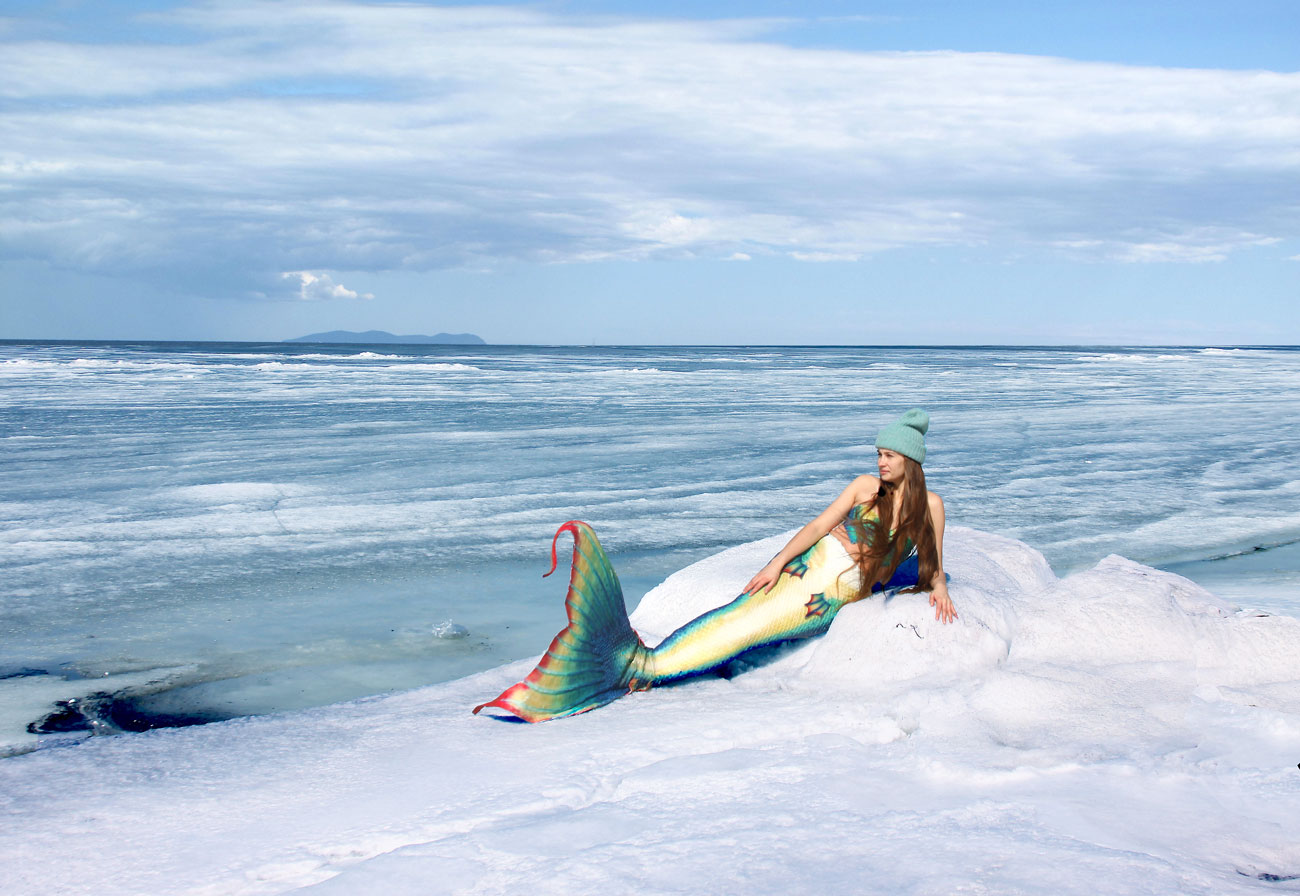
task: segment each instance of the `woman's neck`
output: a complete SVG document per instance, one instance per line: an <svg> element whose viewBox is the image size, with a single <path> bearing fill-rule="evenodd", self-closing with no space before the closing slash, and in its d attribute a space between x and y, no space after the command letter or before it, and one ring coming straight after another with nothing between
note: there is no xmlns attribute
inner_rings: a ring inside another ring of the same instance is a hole
<svg viewBox="0 0 1300 896"><path fill-rule="evenodd" d="M902 481L891 483L882 481L883 493L882 497L889 502L888 506L891 523L891 528L897 528L901 522L901 516L904 505L906 483Z"/></svg>

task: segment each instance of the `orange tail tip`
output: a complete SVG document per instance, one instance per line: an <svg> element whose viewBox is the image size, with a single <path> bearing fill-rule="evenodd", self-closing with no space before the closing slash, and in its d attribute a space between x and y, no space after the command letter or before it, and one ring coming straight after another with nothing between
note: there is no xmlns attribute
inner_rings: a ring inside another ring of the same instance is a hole
<svg viewBox="0 0 1300 896"><path fill-rule="evenodd" d="M578 527L582 527L595 538L594 531L587 523L577 520L570 520L561 525L554 534L551 547L551 565L549 570L543 574L543 578L548 577L556 571L558 564L557 547L558 539L563 532L568 531L572 534L575 542L575 551L582 533Z"/></svg>
<svg viewBox="0 0 1300 896"><path fill-rule="evenodd" d="M531 714L521 707L517 707L510 702L513 696L522 696L527 690L527 686L523 681L510 687L495 699L474 707L472 713L476 715L482 710L489 707L500 708L526 721L531 722L539 721L540 719L530 717Z"/></svg>
<svg viewBox="0 0 1300 896"><path fill-rule="evenodd" d="M510 688L494 700L474 707L471 713L476 715L482 710L490 707L501 709L528 723L537 723L564 716L580 714L612 701L613 697L578 706L559 712L531 711L525 706L518 706L511 702L511 697L527 698L528 687L523 681Z"/></svg>

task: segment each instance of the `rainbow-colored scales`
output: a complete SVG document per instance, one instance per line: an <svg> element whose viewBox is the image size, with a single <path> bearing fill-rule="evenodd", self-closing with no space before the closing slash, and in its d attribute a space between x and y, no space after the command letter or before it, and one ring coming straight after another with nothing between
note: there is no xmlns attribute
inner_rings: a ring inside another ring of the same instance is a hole
<svg viewBox="0 0 1300 896"><path fill-rule="evenodd" d="M653 648L647 647L629 624L619 581L591 526L574 520L559 527L553 540L550 576L558 564L556 545L561 532L571 532L574 542L571 576L566 601L568 626L557 635L535 669L524 679L473 712L495 706L532 723L574 714L605 705L627 693L715 669L750 650L788 640L811 637L827 630L840 607L858 598L858 572L841 541L828 534L786 566L770 591L745 594L688 622ZM916 562L904 561L886 586L890 589L907 587L916 583Z"/></svg>

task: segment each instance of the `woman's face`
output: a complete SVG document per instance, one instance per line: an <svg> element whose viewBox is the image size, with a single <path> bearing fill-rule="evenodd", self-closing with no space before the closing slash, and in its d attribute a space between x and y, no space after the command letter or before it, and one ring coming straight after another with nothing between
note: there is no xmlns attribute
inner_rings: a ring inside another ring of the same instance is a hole
<svg viewBox="0 0 1300 896"><path fill-rule="evenodd" d="M881 480L891 483L897 483L902 480L904 473L905 456L888 449L878 449L878 467Z"/></svg>

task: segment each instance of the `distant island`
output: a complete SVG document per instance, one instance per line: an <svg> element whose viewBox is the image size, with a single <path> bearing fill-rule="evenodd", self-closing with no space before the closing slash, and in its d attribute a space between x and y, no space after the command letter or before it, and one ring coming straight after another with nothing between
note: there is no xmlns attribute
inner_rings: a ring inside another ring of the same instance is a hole
<svg viewBox="0 0 1300 896"><path fill-rule="evenodd" d="M415 334L409 335L395 335L385 331L373 330L362 332L336 330L283 340L289 343L336 343L359 344L435 344L486 345L485 341L476 335L467 333L461 334L439 333L432 336Z"/></svg>

